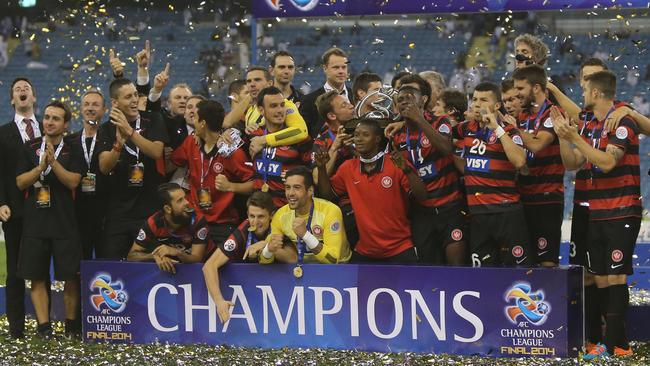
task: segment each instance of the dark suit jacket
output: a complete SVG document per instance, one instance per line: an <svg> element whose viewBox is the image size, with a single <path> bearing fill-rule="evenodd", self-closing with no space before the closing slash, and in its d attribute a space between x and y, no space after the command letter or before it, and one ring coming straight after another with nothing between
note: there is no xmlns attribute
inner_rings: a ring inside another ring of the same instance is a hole
<svg viewBox="0 0 650 366"><path fill-rule="evenodd" d="M17 163L22 152L23 146L22 138L18 127L12 119L9 123L0 126L0 206L7 204L10 208L12 213L12 218L22 218L24 205L24 192L21 192L16 185L16 179ZM39 121L39 127L42 132L42 125Z"/></svg>

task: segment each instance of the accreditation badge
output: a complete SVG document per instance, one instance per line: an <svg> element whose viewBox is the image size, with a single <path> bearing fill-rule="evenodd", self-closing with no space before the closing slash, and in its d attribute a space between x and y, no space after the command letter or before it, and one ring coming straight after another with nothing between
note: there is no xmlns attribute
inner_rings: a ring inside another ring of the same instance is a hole
<svg viewBox="0 0 650 366"><path fill-rule="evenodd" d="M82 193L87 194L91 194L96 192L96 174L89 172L87 172L85 176L82 177L81 182L81 189Z"/></svg>
<svg viewBox="0 0 650 366"><path fill-rule="evenodd" d="M128 187L143 187L144 179L144 164L141 162L129 166L128 175L129 179L128 180Z"/></svg>
<svg viewBox="0 0 650 366"><path fill-rule="evenodd" d="M39 187L35 188L36 200L36 207L39 208L50 208L51 206L51 196L50 187L47 185L42 185Z"/></svg>
<svg viewBox="0 0 650 366"><path fill-rule="evenodd" d="M212 207L212 203L211 196L209 188L204 187L199 189L198 193L198 197L199 207L203 210L208 210Z"/></svg>

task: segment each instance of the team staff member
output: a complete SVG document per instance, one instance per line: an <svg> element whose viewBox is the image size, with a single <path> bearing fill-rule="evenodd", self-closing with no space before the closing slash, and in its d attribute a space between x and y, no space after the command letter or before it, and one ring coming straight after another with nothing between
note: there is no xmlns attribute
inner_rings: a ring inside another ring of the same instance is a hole
<svg viewBox="0 0 650 366"><path fill-rule="evenodd" d="M312 142L310 139L294 145L284 145L277 147L266 147L253 156L253 161L255 172L252 187L247 183L233 183L226 179L219 179L217 189L226 189L247 195L253 190L259 190L270 193L277 208L287 204L284 192L283 173L297 166L311 164ZM276 133L286 127L285 122L287 114L286 101L278 88L274 87L269 87L262 90L258 95L257 104L261 114L266 121L265 126L259 128L251 133L252 136L259 136L263 138L269 134Z"/></svg>
<svg viewBox="0 0 650 366"><path fill-rule="evenodd" d="M79 315L79 268L82 250L79 237L74 205L74 192L80 182L82 174L86 171L81 158L64 140L64 133L67 129L71 114L68 106L55 100L44 108L43 136L25 144L17 168L16 185L21 191L25 191L23 236L19 256L18 271L20 277L32 281L31 290L31 297L38 323L37 332L40 337L47 338L53 336L49 316L49 298L47 286L50 270L50 263L53 257L55 278L60 281L64 281L65 327L66 334L80 336L81 324Z"/></svg>
<svg viewBox="0 0 650 366"><path fill-rule="evenodd" d="M289 240L296 245L299 265L304 262L314 262L330 264L343 263L349 261L351 254L345 232L341 210L338 206L326 200L314 197L314 182L312 173L307 167L296 167L286 173L285 182L285 191L288 204L282 207L275 213L271 224L272 234L278 234Z"/></svg>
<svg viewBox="0 0 650 366"><path fill-rule="evenodd" d="M628 356L632 354L626 335L625 321L629 300L627 275L632 274L632 258L641 222L642 206L640 193L639 142L637 125L630 118L624 118L615 131L608 132L604 131L606 118L615 110L616 76L608 71L600 71L585 77L584 94L585 109L592 110L594 118L576 129L560 111L554 109L553 116L556 131L561 140L562 159L568 170L583 169L588 170L590 177L588 184L589 220L587 238L587 270L594 275L598 293L597 298L602 308L606 308L604 344L597 345L584 356L585 360L607 357L611 352L616 356Z"/></svg>
<svg viewBox="0 0 650 366"><path fill-rule="evenodd" d="M257 262L260 254L266 246L266 240L270 233L270 225L275 207L269 194L260 191L254 193L247 199L247 217L224 243L219 243L217 248L210 256L203 267L204 278L210 295L216 304L219 317L222 323L230 318L230 308L234 305L222 297L219 281L219 269L230 261ZM275 259L280 261L280 256Z"/></svg>
<svg viewBox="0 0 650 366"><path fill-rule="evenodd" d="M331 179L331 183L325 167L329 158L327 152L316 153L316 163L319 169L319 192L327 199L344 194L349 195L356 217L360 237L350 260L354 262L414 263L419 261L412 240L408 214L409 192L419 201L426 199L426 188L411 166L396 149L391 152L390 158L386 158L384 133L376 119L361 119L354 132L354 142L358 157L345 161Z"/></svg>
<svg viewBox="0 0 650 366"><path fill-rule="evenodd" d="M125 258L143 221L158 208L157 188L165 179L162 161L164 145L168 138L159 112L139 112L137 106L137 93L135 85L127 79L116 79L110 85L109 90L111 101L110 123L106 123L101 126L98 133L99 167L102 174L109 175L107 182L107 205L105 225L105 240L97 254L98 258Z"/></svg>
<svg viewBox="0 0 650 366"><path fill-rule="evenodd" d="M101 247L97 240L103 240L103 222L105 210L105 191L104 178L99 169L97 142L97 132L105 112L104 94L97 90L89 90L81 98L81 113L83 129L67 137L67 141L71 144L72 148L77 150L77 154L83 158L85 163L85 169L80 183L76 190L75 199L75 206L77 219L83 251L83 259L92 259L96 247Z"/></svg>
<svg viewBox="0 0 650 366"><path fill-rule="evenodd" d="M239 216L234 204L235 192L229 188L236 184L221 184L222 190L217 190L216 181L227 179L231 183L245 183L248 192L252 186L253 167L246 154L241 148L237 148L231 154L219 153L218 142L221 138L222 125L225 112L220 103L206 100L198 103L195 118L196 136L199 140L198 146L194 136L188 136L183 144L175 150L171 157L171 161L176 165L189 168L190 201L194 208L202 213L209 225L211 239L216 243L222 243L228 236L239 222Z"/></svg>
<svg viewBox="0 0 650 366"><path fill-rule="evenodd" d="M336 91L352 102L352 93L348 89L345 83L349 76L348 69L348 58L346 53L339 48L333 47L324 52L321 58L323 70L327 80L323 86L307 95L303 98L300 109L300 113L304 118L307 124L310 136L316 137L321 131L324 121L320 120L316 104L316 99L321 95L330 91Z"/></svg>
<svg viewBox="0 0 650 366"><path fill-rule="evenodd" d="M535 262L545 267L557 266L559 259L559 252L561 237L561 229L564 213L564 173L558 140L553 129L553 123L549 116L553 103L547 99L547 78L544 69L537 64L516 69L513 74L514 86L522 102L523 112L517 117L517 123L527 154L527 165L519 172L518 187L524 207L528 231L530 236L531 254L535 256Z"/></svg>
<svg viewBox="0 0 650 366"><path fill-rule="evenodd" d="M472 112L476 119L459 124L454 131L454 137L463 140L464 150L462 154L465 161L464 170L467 202L470 213L470 245L472 264L476 267L488 265L530 265L532 257L527 249L528 236L519 193L516 188L516 171L524 166L526 159L523 143L518 131L512 125L499 123L495 113L501 108L500 88L493 83L483 82L475 88L472 99Z"/></svg>
<svg viewBox="0 0 650 366"><path fill-rule="evenodd" d="M193 209L188 201L184 190L178 185L174 183L163 183L158 189L158 193L163 204L162 208L149 217L140 229L127 257L128 261L155 261L161 270L172 273L176 272L174 264L179 262L184 263L197 263L203 261L208 240L208 224L204 217Z"/></svg>
<svg viewBox="0 0 650 366"><path fill-rule="evenodd" d="M423 95L420 90L425 86L425 81L416 88L409 85L402 86L396 96L397 109L405 121L405 126L393 136L394 144L413 165L427 189L427 199L414 205L411 216L411 225L414 243L421 263L462 265L466 263L467 252L463 232L465 219L461 212L462 197L459 185L459 177L453 163L451 132L452 128L447 119L439 118L432 124L424 118L425 110L429 96Z"/></svg>
<svg viewBox="0 0 650 366"><path fill-rule="evenodd" d="M9 335L13 338L23 338L25 326L25 310L24 306L25 288L24 280L17 276L18 255L23 231L23 222L24 194L17 188L15 178L17 158L22 155L24 141L25 142L41 136L41 127L35 116L36 93L31 83L27 78L17 78L12 81L10 88L11 103L15 111L14 119L10 122L0 126L0 162L2 173L0 177L0 218L3 222L2 226L5 236L6 258L6 308L9 325Z"/></svg>
<svg viewBox="0 0 650 366"><path fill-rule="evenodd" d="M299 107L301 100L303 97L302 93L298 90L292 84L296 71L294 58L292 54L286 51L278 51L272 56L269 71L273 79L273 85L279 88L286 97L286 99L290 101Z"/></svg>

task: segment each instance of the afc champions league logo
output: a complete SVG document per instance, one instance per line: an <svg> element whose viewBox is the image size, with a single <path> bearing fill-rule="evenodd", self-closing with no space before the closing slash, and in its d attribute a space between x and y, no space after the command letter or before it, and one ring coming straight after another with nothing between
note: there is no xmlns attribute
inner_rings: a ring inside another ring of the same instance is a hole
<svg viewBox="0 0 650 366"><path fill-rule="evenodd" d="M125 308L128 299L128 295L124 288L122 281L112 281L111 275L106 273L98 273L90 283L90 289L95 293L90 296L91 303L97 311L105 312L103 311L118 313L122 312Z"/></svg>
<svg viewBox="0 0 650 366"><path fill-rule="evenodd" d="M529 283L523 282L519 282L514 284L511 288L506 291L505 300L510 305L514 299L514 304L505 307L504 312L506 316L514 325L519 321L528 321L537 326L544 324L551 310L551 305L545 300L545 294L543 290L533 291Z"/></svg>
<svg viewBox="0 0 650 366"><path fill-rule="evenodd" d="M288 0L288 2L294 5L298 9L302 11L309 11L318 5L319 0ZM278 11L281 9L281 0L266 0L267 3L273 10Z"/></svg>

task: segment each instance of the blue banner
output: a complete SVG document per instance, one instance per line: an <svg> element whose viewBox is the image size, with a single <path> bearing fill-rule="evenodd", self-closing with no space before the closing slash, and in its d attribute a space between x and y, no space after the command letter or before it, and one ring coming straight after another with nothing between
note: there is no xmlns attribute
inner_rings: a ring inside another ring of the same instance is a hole
<svg viewBox="0 0 650 366"><path fill-rule="evenodd" d="M230 320L221 325L214 304L208 295L200 265L178 265L175 276L162 272L152 263L84 261L82 265L82 303L84 339L88 341L200 343L269 348L292 347L314 347L371 351L446 353L464 355L564 357L576 355L583 339L582 308L582 267L569 267L558 269L463 268L451 267L355 265L304 265L304 277L296 280L289 265L230 264L221 269L221 288L225 298L235 303Z"/></svg>
<svg viewBox="0 0 650 366"><path fill-rule="evenodd" d="M565 9L585 9L619 7L630 8L648 8L649 0L506 0L366 0L343 1L319 0L254 0L253 5L253 13L256 18L328 16L341 15L345 16L364 15L435 13L526 11L537 10L543 11Z"/></svg>

